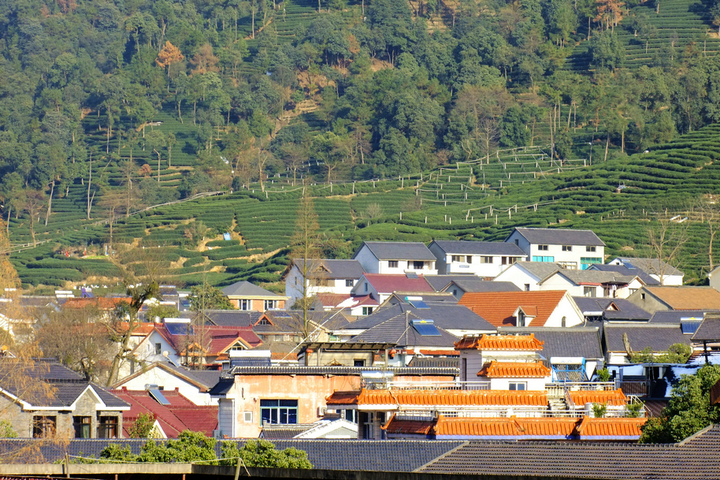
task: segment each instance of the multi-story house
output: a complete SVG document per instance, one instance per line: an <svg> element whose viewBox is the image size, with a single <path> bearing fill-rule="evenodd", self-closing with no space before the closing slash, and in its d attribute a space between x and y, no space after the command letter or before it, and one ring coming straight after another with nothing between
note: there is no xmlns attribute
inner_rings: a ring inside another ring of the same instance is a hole
<svg viewBox="0 0 720 480"><path fill-rule="evenodd" d="M590 265L604 263L604 252L605 244L595 233L589 230L534 228L516 227L510 235L506 238L505 242L513 243L526 253L526 261L539 262L553 262L559 264L562 268L579 269L586 270Z"/></svg>
<svg viewBox="0 0 720 480"><path fill-rule="evenodd" d="M515 244L502 242L454 241L434 240L427 248L438 258L436 263L439 274L471 274L486 278L493 278L517 261L522 260L526 257L526 253Z"/></svg>
<svg viewBox="0 0 720 480"><path fill-rule="evenodd" d="M305 282L305 294L309 297L313 297L319 294L349 295L353 288L365 271L358 260L342 260L328 259L308 260L306 265L302 259L294 259L285 277L285 293L289 300L289 306L293 305L297 300L303 297L303 278Z"/></svg>
<svg viewBox="0 0 720 480"><path fill-rule="evenodd" d="M382 274L394 274L415 273L419 275L437 275L436 257L423 242L364 242L352 257L362 265L365 273Z"/></svg>

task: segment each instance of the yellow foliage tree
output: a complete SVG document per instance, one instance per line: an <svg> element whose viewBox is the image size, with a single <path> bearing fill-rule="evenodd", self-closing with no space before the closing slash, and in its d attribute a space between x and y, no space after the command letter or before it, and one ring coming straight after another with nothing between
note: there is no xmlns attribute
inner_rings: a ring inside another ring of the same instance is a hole
<svg viewBox="0 0 720 480"><path fill-rule="evenodd" d="M170 41L167 41L155 60L157 64L163 68L166 68L173 64L181 61L185 58L178 47L174 46Z"/></svg>
<svg viewBox="0 0 720 480"><path fill-rule="evenodd" d="M10 247L10 243L6 235L6 230L3 219L0 219L0 296L4 293L6 288L17 288L20 283L15 269L9 260Z"/></svg>

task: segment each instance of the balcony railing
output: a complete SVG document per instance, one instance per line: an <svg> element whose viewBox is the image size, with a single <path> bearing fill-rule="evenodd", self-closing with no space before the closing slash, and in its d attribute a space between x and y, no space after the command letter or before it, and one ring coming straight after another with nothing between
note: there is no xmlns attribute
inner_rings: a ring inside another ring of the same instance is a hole
<svg viewBox="0 0 720 480"><path fill-rule="evenodd" d="M490 381L442 382L407 382L389 381L387 382L367 382L364 388L371 389L407 390L490 390Z"/></svg>

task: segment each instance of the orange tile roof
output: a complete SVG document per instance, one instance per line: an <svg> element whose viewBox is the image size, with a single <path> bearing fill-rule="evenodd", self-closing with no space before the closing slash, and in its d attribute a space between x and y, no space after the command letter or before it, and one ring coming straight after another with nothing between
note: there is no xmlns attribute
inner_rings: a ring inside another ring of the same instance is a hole
<svg viewBox="0 0 720 480"><path fill-rule="evenodd" d="M436 423L435 419L421 420L414 420L398 419L394 413L389 421L383 426L380 427L390 433L395 433L419 435L426 435L430 433Z"/></svg>
<svg viewBox="0 0 720 480"><path fill-rule="evenodd" d="M369 390L363 389L358 397L357 402L358 406L385 405L413 405L436 406L466 406L501 405L547 406L547 397L545 391L469 390Z"/></svg>
<svg viewBox="0 0 720 480"><path fill-rule="evenodd" d="M484 365L477 375L490 378L542 378L550 376L551 370L540 362L501 362L493 361Z"/></svg>
<svg viewBox="0 0 720 480"><path fill-rule="evenodd" d="M97 308L103 310L111 310L117 307L121 303L130 303L130 297L121 298L93 297L95 298L70 298L63 304L63 308L82 309L82 308L91 307Z"/></svg>
<svg viewBox="0 0 720 480"><path fill-rule="evenodd" d="M505 436L535 436L568 438L572 435L578 423L578 418L519 418L515 417L507 418L457 417L448 417L440 416L437 421L434 430L435 435L446 436L488 436L492 437Z"/></svg>
<svg viewBox="0 0 720 480"><path fill-rule="evenodd" d="M642 432L641 428L646 422L647 418L596 418L584 417L581 423L576 429L577 433L581 439L587 439L587 437L600 437L604 438L613 437L630 437L639 438Z"/></svg>
<svg viewBox="0 0 720 480"><path fill-rule="evenodd" d="M418 351L423 355L436 356L440 355L445 356L458 356L459 352L455 350L436 350L422 349Z"/></svg>
<svg viewBox="0 0 720 480"><path fill-rule="evenodd" d="M566 293L565 291L522 291L518 292L469 292L464 294L458 303L467 307L496 327L503 326L516 326L516 321L514 314L519 306L523 306L523 308L536 307L538 313L532 321L531 326L543 326Z"/></svg>
<svg viewBox="0 0 720 480"><path fill-rule="evenodd" d="M360 391L336 391L326 398L326 405L350 405L357 404Z"/></svg>
<svg viewBox="0 0 720 480"><path fill-rule="evenodd" d="M720 292L711 287L687 286L671 286L651 287L645 286L646 290L675 310L720 310Z"/></svg>
<svg viewBox="0 0 720 480"><path fill-rule="evenodd" d="M613 391L570 391L569 393L572 400L576 406L582 406L588 403L606 404L612 406L621 406L626 405L627 400L621 389L618 389Z"/></svg>
<svg viewBox="0 0 720 480"><path fill-rule="evenodd" d="M455 343L456 350L470 349L485 350L501 350L505 351L510 350L514 351L521 350L537 351L542 350L544 342L535 338L534 333L529 335L494 335L484 334L480 336L467 336Z"/></svg>

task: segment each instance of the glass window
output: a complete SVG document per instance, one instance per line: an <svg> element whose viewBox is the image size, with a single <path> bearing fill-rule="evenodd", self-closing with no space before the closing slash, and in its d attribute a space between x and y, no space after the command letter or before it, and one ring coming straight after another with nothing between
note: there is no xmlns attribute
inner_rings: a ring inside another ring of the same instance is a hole
<svg viewBox="0 0 720 480"><path fill-rule="evenodd" d="M264 308L265 310L269 310L277 308L276 303L277 305L277 301L273 300L265 300L264 303Z"/></svg>
<svg viewBox="0 0 720 480"><path fill-rule="evenodd" d="M157 355L161 355L162 353L162 344L160 343L155 343L155 354ZM80 437L83 438L90 438L88 437Z"/></svg>
<svg viewBox="0 0 720 480"><path fill-rule="evenodd" d="M118 417L114 416L100 416L98 423L98 438L118 438Z"/></svg>
<svg viewBox="0 0 720 480"><path fill-rule="evenodd" d="M462 261L462 257L459 255L453 255L452 258L452 262L460 262Z"/></svg>
<svg viewBox="0 0 720 480"><path fill-rule="evenodd" d="M586 270L590 265L595 264L601 264L602 262L602 258L594 257L581 257L580 261L582 270Z"/></svg>
<svg viewBox="0 0 720 480"><path fill-rule="evenodd" d="M596 247L594 246L586 246L586 252L594 252L596 251Z"/></svg>
<svg viewBox="0 0 720 480"><path fill-rule="evenodd" d="M274 424L297 424L298 406L298 400L260 400L261 423L263 424L267 423Z"/></svg>
<svg viewBox="0 0 720 480"><path fill-rule="evenodd" d="M389 260L388 263L389 268L397 268L398 266L398 260Z"/></svg>
<svg viewBox="0 0 720 480"><path fill-rule="evenodd" d="M596 287L586 287L588 286L584 287L583 293L585 297L596 297Z"/></svg>
<svg viewBox="0 0 720 480"><path fill-rule="evenodd" d="M87 416L73 416L73 423L75 435L75 438L90 438L91 426L91 417Z"/></svg>
<svg viewBox="0 0 720 480"><path fill-rule="evenodd" d="M56 422L56 416L33 416L33 438L55 438L57 420Z"/></svg>
<svg viewBox="0 0 720 480"><path fill-rule="evenodd" d="M362 307L363 316L364 315L369 315L373 313L373 307Z"/></svg>
<svg viewBox="0 0 720 480"><path fill-rule="evenodd" d="M572 251L572 246L568 245L563 245L562 247L562 251L566 251L568 252Z"/></svg>
<svg viewBox="0 0 720 480"><path fill-rule="evenodd" d="M247 299L243 299L239 301L239 309L244 311L251 310L251 300Z"/></svg>
<svg viewBox="0 0 720 480"><path fill-rule="evenodd" d="M554 256L533 256L532 259L533 262L554 262Z"/></svg>
<svg viewBox="0 0 720 480"><path fill-rule="evenodd" d="M417 269L423 269L424 267L425 262L423 261L413 261L413 269L419 270Z"/></svg>
<svg viewBox="0 0 720 480"><path fill-rule="evenodd" d="M543 251L547 251L548 249L548 245L538 245L538 250Z"/></svg>
<svg viewBox="0 0 720 480"><path fill-rule="evenodd" d="M493 262L493 257L491 256L485 256L481 257L481 263L486 264L492 264Z"/></svg>
<svg viewBox="0 0 720 480"><path fill-rule="evenodd" d="M467 255L466 258L466 263L470 264L471 262L472 264L472 255Z"/></svg>
<svg viewBox="0 0 720 480"><path fill-rule="evenodd" d="M346 279L345 283L346 285L346 287L353 287L354 283L354 280L352 279Z"/></svg>
<svg viewBox="0 0 720 480"><path fill-rule="evenodd" d="M519 391L520 390L526 390L527 388L527 383L525 382L510 382L509 385L509 390Z"/></svg>

